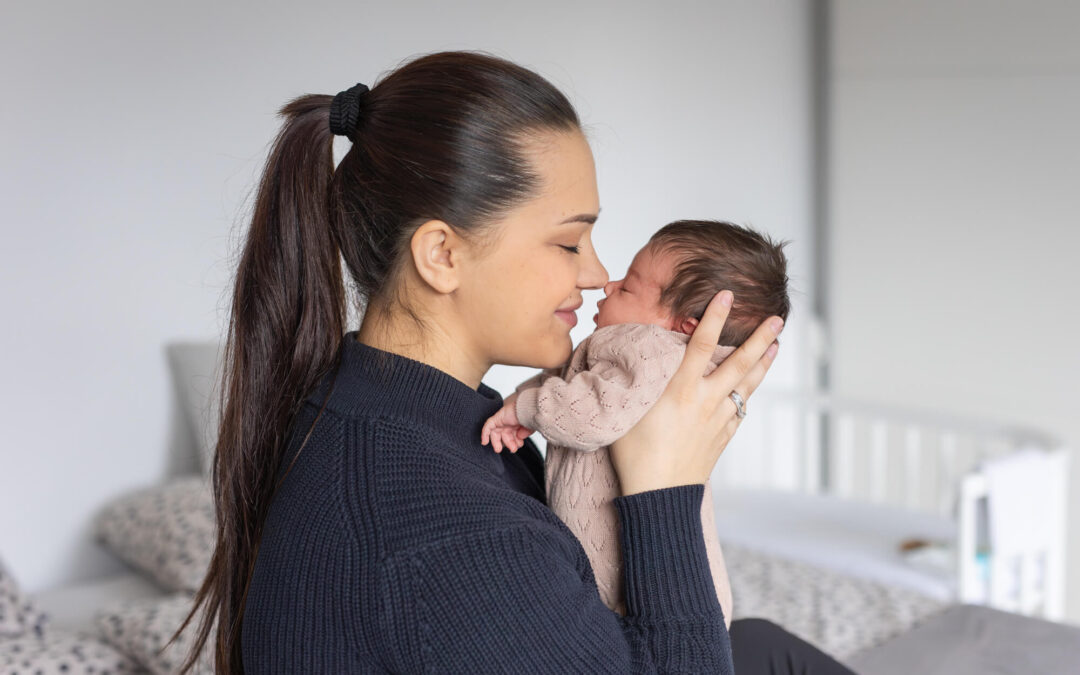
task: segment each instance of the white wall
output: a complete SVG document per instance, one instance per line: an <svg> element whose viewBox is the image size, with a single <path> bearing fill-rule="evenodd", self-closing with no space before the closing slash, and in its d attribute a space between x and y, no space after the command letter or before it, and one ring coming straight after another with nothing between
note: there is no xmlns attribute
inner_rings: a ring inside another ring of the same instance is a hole
<svg viewBox="0 0 1080 675"><path fill-rule="evenodd" d="M832 4L833 75L831 82L828 303L831 315L833 384L840 393L1042 427L1080 448L1080 350L1076 350L1080 302L1080 168L1080 40L1080 4L1049 1L920 0L894 4L836 0ZM1080 460L1075 458L1071 485L1068 617L1080 623Z"/></svg>
<svg viewBox="0 0 1080 675"><path fill-rule="evenodd" d="M0 111L0 194L5 204L0 349L5 386L0 394L0 421L5 431L0 453L0 553L30 591L120 569L89 537L92 512L118 493L191 468L163 351L166 341L219 336L224 330L231 270L254 179L278 124L274 111L301 92L335 93L358 81L368 82L411 55L447 48L484 48L539 70L568 92L590 130L597 158L603 214L596 232L597 247L613 275L620 275L636 250L659 225L680 217L713 217L744 221L795 242L789 250L798 298L769 387L805 384L802 340L812 277L810 230L810 20L801 2L603 3L406 2L214 3L72 2L18 3L7 8L0 29L0 58L5 104ZM508 391L520 373L494 372L488 381ZM579 315L591 317L595 293ZM584 338L589 321L583 321L574 338Z"/></svg>

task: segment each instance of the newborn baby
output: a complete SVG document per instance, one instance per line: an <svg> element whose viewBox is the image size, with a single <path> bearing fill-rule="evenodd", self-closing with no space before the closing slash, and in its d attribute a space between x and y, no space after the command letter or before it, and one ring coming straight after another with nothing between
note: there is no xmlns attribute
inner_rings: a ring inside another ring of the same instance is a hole
<svg viewBox="0 0 1080 675"><path fill-rule="evenodd" d="M678 221L661 228L635 256L624 279L608 283L594 319L598 328L577 346L566 365L544 371L520 384L482 428L482 443L490 442L498 453L504 446L516 451L532 430L539 430L548 441L545 474L548 505L579 538L591 562L601 598L610 609L625 616L619 520L612 499L622 494L607 447L635 425L662 393L681 362L689 338L712 297L721 290L733 291L734 301L708 369L709 373L768 317L776 314L786 320L789 309L784 245L741 226L719 221ZM715 588L727 625L731 622L732 596L714 522L710 487L707 482L702 504L702 525Z"/></svg>

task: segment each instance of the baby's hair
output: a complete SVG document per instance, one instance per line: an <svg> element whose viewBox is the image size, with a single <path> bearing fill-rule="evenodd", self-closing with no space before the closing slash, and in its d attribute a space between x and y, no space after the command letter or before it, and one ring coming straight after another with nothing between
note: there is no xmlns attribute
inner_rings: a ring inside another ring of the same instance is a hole
<svg viewBox="0 0 1080 675"><path fill-rule="evenodd" d="M724 345L741 345L765 318L774 315L787 319L790 308L788 293L787 261L782 249L790 242L775 242L767 236L731 222L700 220L679 220L664 226L651 237L648 244L655 253L671 253L676 257L671 281L661 292L660 303L671 311L673 316L701 319L710 300L721 290L730 290L734 295L734 302L718 342Z"/></svg>

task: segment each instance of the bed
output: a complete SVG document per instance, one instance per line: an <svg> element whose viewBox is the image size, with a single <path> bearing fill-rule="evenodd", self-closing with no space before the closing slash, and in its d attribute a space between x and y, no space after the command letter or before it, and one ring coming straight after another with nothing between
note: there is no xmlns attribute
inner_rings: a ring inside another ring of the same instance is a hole
<svg viewBox="0 0 1080 675"><path fill-rule="evenodd" d="M1046 490L1050 503L1061 505L1061 532L1054 512L1037 541L994 549L990 540L991 459L1031 452L1043 453L1059 469L1068 456L1058 444L1034 432L993 427L984 422L911 414L893 409L851 404L815 394L761 395L754 397L750 416L720 462L712 480L715 514L735 597L735 617L767 617L867 674L903 672L948 673L986 672L985 641L996 635L1023 635L1023 645L995 651L994 673L1070 672L1059 665L1080 663L1080 629L1044 620L1059 618L1065 485ZM95 515L94 528L101 545L127 563L130 573L40 593L26 600L22 637L5 637L0 617L0 673L85 672L62 660L76 653L97 664L95 671L173 673L191 641L189 633L169 649L160 649L186 614L209 559L213 528L213 508L205 475L195 473L118 496ZM211 384L216 378L218 345L191 343L169 346L169 361L197 441L192 449L205 469L214 441ZM899 545L916 539L925 544L904 554ZM1046 658L1032 660L1025 645L1036 645ZM196 672L211 672L206 656Z"/></svg>
<svg viewBox="0 0 1080 675"><path fill-rule="evenodd" d="M1069 452L1058 440L1040 431L982 420L845 400L819 393L781 393L755 395L754 408L716 468L712 480L716 522L722 541L915 591L940 600L981 605L1051 620L1063 619Z"/></svg>

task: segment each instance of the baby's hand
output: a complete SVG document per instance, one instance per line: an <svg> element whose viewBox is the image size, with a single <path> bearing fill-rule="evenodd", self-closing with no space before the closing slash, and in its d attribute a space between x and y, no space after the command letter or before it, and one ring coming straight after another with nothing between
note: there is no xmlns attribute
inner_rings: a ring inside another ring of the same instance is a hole
<svg viewBox="0 0 1080 675"><path fill-rule="evenodd" d="M483 426L481 439L482 445L491 444L498 454L505 447L514 452L522 446L525 438L532 434L533 430L519 424L516 413L516 404L517 394L515 393L505 399L503 407L487 420Z"/></svg>

